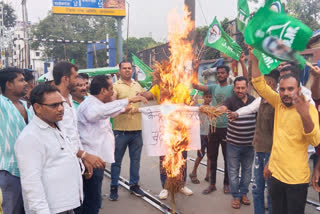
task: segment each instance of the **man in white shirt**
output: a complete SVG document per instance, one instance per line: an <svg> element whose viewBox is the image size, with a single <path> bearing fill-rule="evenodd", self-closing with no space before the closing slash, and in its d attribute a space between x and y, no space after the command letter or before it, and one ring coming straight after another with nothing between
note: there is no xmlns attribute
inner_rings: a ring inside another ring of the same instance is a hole
<svg viewBox="0 0 320 214"><path fill-rule="evenodd" d="M101 157L104 162L114 163L114 156L115 140L110 121L110 117L114 117L123 112L129 109L128 104L142 101L147 102L146 98L139 96L133 97L128 99L124 99L112 101L113 91L113 85L111 76L100 75L99 76L95 76L90 85L90 95L80 105L78 109L78 127L81 141L84 151L97 156ZM94 169L92 177L89 179L84 179L84 194L85 196L83 205L81 211L82 214L98 214L101 207L101 189L104 170L102 169Z"/></svg>
<svg viewBox="0 0 320 214"><path fill-rule="evenodd" d="M62 120L64 113L63 98L56 87L45 84L35 87L32 91L30 97L31 103L36 114L33 119L24 129L17 140L15 147L15 151L21 176L22 189L26 213L48 214L57 213L71 213L73 209L79 207L83 197L81 171L78 159L71 149L70 146L69 138L64 135L57 124L57 122Z"/></svg>
<svg viewBox="0 0 320 214"><path fill-rule="evenodd" d="M53 74L54 82L56 86L65 100L64 107L64 115L62 120L58 122L58 124L64 134L69 137L71 145L73 151L82 161L89 174L89 175L93 174L93 168L105 169L105 163L100 157L87 153L83 151L78 132L77 123L77 117L75 108L72 101L72 97L69 92L76 87L76 80L78 75L77 70L78 70L77 66L72 64L68 62L60 62L54 66L53 70Z"/></svg>

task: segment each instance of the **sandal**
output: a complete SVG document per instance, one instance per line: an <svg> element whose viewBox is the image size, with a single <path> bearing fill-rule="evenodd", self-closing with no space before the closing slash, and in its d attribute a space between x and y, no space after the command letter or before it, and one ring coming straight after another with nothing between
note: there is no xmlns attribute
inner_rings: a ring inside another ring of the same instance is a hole
<svg viewBox="0 0 320 214"><path fill-rule="evenodd" d="M192 183L195 184L200 184L200 182L197 177L197 175L192 175L194 174L190 173L189 176L191 180Z"/></svg>
<svg viewBox="0 0 320 214"><path fill-rule="evenodd" d="M232 200L232 208L236 209L240 209L241 205L240 199L236 199L238 198Z"/></svg>
<svg viewBox="0 0 320 214"><path fill-rule="evenodd" d="M204 180L208 182L209 182L209 177L207 175L207 178L206 176Z"/></svg>
<svg viewBox="0 0 320 214"><path fill-rule="evenodd" d="M206 195L212 192L217 190L215 185L213 186L210 185L208 188L202 191L202 194Z"/></svg>
<svg viewBox="0 0 320 214"><path fill-rule="evenodd" d="M223 190L224 194L230 194L231 193L230 189L228 185L224 185Z"/></svg>
<svg viewBox="0 0 320 214"><path fill-rule="evenodd" d="M241 203L245 205L250 205L251 203L249 199L248 199L246 195L243 195L241 198Z"/></svg>

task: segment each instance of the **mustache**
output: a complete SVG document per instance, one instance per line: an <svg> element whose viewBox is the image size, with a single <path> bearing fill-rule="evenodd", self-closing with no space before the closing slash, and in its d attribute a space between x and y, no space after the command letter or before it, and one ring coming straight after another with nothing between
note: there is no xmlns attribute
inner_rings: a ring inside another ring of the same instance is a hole
<svg viewBox="0 0 320 214"><path fill-rule="evenodd" d="M286 95L285 96L284 95L282 99L290 98L292 97L290 97Z"/></svg>

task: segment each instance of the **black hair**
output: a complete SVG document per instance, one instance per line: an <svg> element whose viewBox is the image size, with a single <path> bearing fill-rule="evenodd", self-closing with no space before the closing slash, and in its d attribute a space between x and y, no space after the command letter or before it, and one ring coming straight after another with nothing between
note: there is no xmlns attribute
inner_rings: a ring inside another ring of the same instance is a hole
<svg viewBox="0 0 320 214"><path fill-rule="evenodd" d="M102 75L96 75L91 82L90 89L90 94L92 95L96 95L100 94L102 88L108 89L110 85L108 81L110 78L111 80L110 76Z"/></svg>
<svg viewBox="0 0 320 214"><path fill-rule="evenodd" d="M280 73L278 69L276 69L272 70L269 74L264 75L272 78L276 81L277 84L279 80Z"/></svg>
<svg viewBox="0 0 320 214"><path fill-rule="evenodd" d="M217 72L219 68L220 70L221 68L225 69L228 74L230 70L230 67L225 65L219 65L221 66L217 66Z"/></svg>
<svg viewBox="0 0 320 214"><path fill-rule="evenodd" d="M246 83L246 86L248 86L248 79L243 76L241 76L237 77L234 81L234 87L236 84L236 82L243 81L247 82Z"/></svg>
<svg viewBox="0 0 320 214"><path fill-rule="evenodd" d="M41 104L43 101L45 93L46 94L55 92L59 92L59 91L56 87L49 84L40 84L33 88L30 94L30 101L32 106L36 103Z"/></svg>
<svg viewBox="0 0 320 214"><path fill-rule="evenodd" d="M290 73L286 74L284 76L280 77L280 81L286 79L291 78L291 77L295 79L296 79L297 83L298 83L298 87L300 87L300 80L299 76L294 74L295 73Z"/></svg>
<svg viewBox="0 0 320 214"><path fill-rule="evenodd" d="M209 90L204 92L203 91L203 96L209 95L212 96L212 94Z"/></svg>
<svg viewBox="0 0 320 214"><path fill-rule="evenodd" d="M122 64L126 63L130 63L132 67L132 63L129 61L125 60L119 63L119 68L121 68Z"/></svg>
<svg viewBox="0 0 320 214"><path fill-rule="evenodd" d="M299 70L297 66L287 65L289 66L284 66L280 71L280 73L290 71L290 73L294 73L292 74L297 75L299 74Z"/></svg>
<svg viewBox="0 0 320 214"><path fill-rule="evenodd" d="M6 84L8 81L11 82L19 75L16 74L23 74L24 72L24 70L14 67L9 67L0 70L0 85L2 93L5 93L6 88Z"/></svg>
<svg viewBox="0 0 320 214"><path fill-rule="evenodd" d="M24 78L26 82L33 81L34 79L34 75L31 73L33 72L27 71L25 69L24 74Z"/></svg>
<svg viewBox="0 0 320 214"><path fill-rule="evenodd" d="M287 61L284 66L288 66L287 65L291 66L298 67L298 64L296 62L292 61Z"/></svg>
<svg viewBox="0 0 320 214"><path fill-rule="evenodd" d="M89 75L86 73L79 73L78 76L83 77L81 78L89 80Z"/></svg>
<svg viewBox="0 0 320 214"><path fill-rule="evenodd" d="M60 85L62 77L66 76L69 77L71 76L71 69L73 68L77 71L78 71L78 67L75 65L69 62L60 62L56 64L53 69L53 76L55 84L56 85Z"/></svg>

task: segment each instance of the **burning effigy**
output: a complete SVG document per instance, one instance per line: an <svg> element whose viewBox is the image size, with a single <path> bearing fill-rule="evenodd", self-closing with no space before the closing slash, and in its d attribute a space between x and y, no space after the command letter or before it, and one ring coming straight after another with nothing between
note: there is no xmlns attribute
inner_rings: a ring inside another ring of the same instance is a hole
<svg viewBox="0 0 320 214"><path fill-rule="evenodd" d="M192 150L199 150L201 146L200 141L200 127L199 112L203 112L209 119L212 122L223 113L218 112L216 107L200 107L193 106L193 100L190 95L192 83L197 83L197 80L193 74L192 62L196 59L192 44L188 37L193 28L194 23L190 20L190 15L187 8L185 8L183 18L175 11L170 13L168 19L169 33L168 37L171 54L168 61L155 64L154 79L154 84L156 84L160 92L160 105L140 108L142 115L142 134L145 147L149 156L165 156L161 166L166 170L167 178L165 187L169 192L171 196L172 208L172 213L175 213L175 194L184 186L182 171L184 170L186 161L183 157L182 152Z"/></svg>

